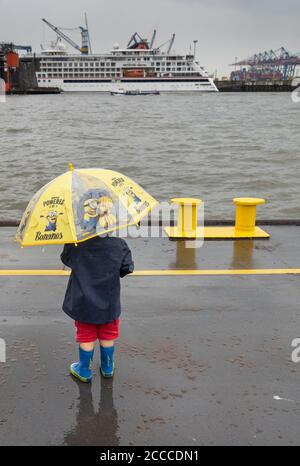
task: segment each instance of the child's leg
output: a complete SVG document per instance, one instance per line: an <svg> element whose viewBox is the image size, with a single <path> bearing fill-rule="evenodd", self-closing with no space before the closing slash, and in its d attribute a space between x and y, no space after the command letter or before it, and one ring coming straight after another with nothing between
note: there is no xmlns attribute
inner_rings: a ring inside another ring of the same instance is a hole
<svg viewBox="0 0 300 466"><path fill-rule="evenodd" d="M94 342L87 343L83 342L79 343L80 347L85 351L93 351L95 347L96 343L96 341L92 341Z"/></svg>
<svg viewBox="0 0 300 466"><path fill-rule="evenodd" d="M97 337L97 327L98 326L75 321L75 325L77 329L77 341L79 344L79 362L71 364L70 369L71 374L76 377L80 380L84 382L90 382L92 378L91 363L93 358L94 350L95 345Z"/></svg>
<svg viewBox="0 0 300 466"><path fill-rule="evenodd" d="M114 346L115 342L115 340L100 340L100 346L105 347L110 347Z"/></svg>
<svg viewBox="0 0 300 466"><path fill-rule="evenodd" d="M119 335L119 320L115 320L109 323L98 326L98 337L100 342L101 362L101 372L104 377L109 378L113 376L115 367L114 362L114 344Z"/></svg>

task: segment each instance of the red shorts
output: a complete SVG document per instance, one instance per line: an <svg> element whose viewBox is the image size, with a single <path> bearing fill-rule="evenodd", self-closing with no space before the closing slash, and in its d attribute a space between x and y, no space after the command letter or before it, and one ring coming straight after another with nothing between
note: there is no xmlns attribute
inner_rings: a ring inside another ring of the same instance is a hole
<svg viewBox="0 0 300 466"><path fill-rule="evenodd" d="M75 321L75 325L77 330L77 337L76 339L78 343L88 343L96 341L97 339L102 340L116 340L119 336L119 319L109 322L110 323L95 325L97 324L91 324Z"/></svg>

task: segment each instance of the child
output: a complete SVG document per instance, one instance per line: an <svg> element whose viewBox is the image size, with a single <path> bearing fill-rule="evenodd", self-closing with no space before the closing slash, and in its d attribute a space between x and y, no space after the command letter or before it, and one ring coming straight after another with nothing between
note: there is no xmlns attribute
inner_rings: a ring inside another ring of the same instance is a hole
<svg viewBox="0 0 300 466"><path fill-rule="evenodd" d="M100 340L101 362L101 374L108 379L114 375L114 341L119 337L119 317L121 312L120 297L120 277L124 277L128 274L133 272L134 268L130 249L125 241L119 238L106 236L90 239L77 245L66 244L60 258L64 264L72 269L63 305L64 312L74 320L77 331L77 341L79 345L79 362L71 364L70 369L71 374L84 382L90 382L92 378L91 364L93 357L96 341Z"/></svg>

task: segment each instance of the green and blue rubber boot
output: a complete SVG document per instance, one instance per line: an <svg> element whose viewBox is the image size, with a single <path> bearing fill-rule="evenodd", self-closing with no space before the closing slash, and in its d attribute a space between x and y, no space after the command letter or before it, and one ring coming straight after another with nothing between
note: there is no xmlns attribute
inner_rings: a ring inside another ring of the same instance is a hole
<svg viewBox="0 0 300 466"><path fill-rule="evenodd" d="M86 383L91 382L92 378L92 374L91 365L93 359L94 351L95 350L89 351L84 351L79 345L79 357L80 361L75 363L71 364L70 369L70 373L75 377L81 381Z"/></svg>
<svg viewBox="0 0 300 466"><path fill-rule="evenodd" d="M100 370L103 377L107 378L111 378L113 377L115 368L113 356L114 356L114 346L110 347L106 347L100 346L101 360L101 365Z"/></svg>

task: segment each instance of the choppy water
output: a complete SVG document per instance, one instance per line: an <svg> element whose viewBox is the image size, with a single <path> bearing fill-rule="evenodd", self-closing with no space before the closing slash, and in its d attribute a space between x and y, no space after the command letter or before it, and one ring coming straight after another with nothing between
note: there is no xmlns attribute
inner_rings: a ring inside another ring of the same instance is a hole
<svg viewBox="0 0 300 466"><path fill-rule="evenodd" d="M168 95L141 97L116 97L98 94L67 94L52 96L8 96L6 104L0 104L0 168L0 219L19 218L32 194L49 180L67 170L67 165L71 160L76 167L98 167L114 169L132 177L161 201L176 196L194 196L205 200L206 218L233 218L234 212L231 199L237 196L261 196L269 199L269 205L260 208L259 216L265 218L300 218L300 105L292 102L290 94L237 93L233 94L186 95Z"/></svg>

